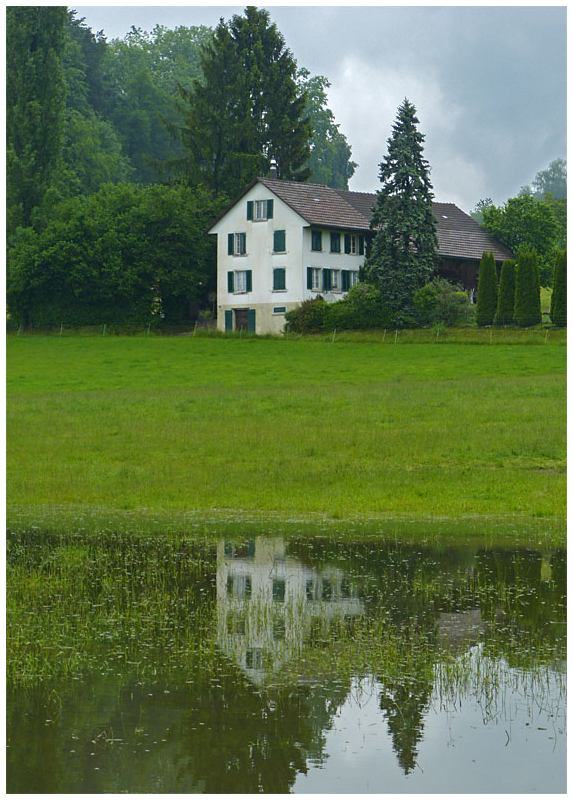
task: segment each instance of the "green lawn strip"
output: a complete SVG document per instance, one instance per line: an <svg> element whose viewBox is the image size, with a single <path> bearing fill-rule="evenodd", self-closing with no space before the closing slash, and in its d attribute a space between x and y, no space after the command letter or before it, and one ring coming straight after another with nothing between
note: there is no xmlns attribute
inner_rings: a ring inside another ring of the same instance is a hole
<svg viewBox="0 0 573 800"><path fill-rule="evenodd" d="M358 343L332 347L320 342L189 340L154 340L146 361L140 357L145 340L117 339L103 352L89 339L61 342L46 337L17 342L9 357L8 432L8 501L10 506L77 506L181 512L221 509L346 519L387 516L510 517L565 519L565 349L560 347L433 348L425 345L385 350Z"/></svg>

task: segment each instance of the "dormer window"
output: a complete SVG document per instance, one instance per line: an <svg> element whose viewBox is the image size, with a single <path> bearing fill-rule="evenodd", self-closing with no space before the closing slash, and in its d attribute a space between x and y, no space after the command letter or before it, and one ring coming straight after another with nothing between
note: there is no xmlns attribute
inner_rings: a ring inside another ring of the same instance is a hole
<svg viewBox="0 0 573 800"><path fill-rule="evenodd" d="M264 221L273 218L273 208L274 204L272 199L268 200L263 200L247 201L247 219L254 221Z"/></svg>

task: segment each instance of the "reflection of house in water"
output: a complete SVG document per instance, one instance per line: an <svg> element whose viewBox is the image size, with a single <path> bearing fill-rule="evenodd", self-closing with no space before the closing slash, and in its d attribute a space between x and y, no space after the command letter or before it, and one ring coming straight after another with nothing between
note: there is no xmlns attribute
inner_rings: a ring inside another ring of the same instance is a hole
<svg viewBox="0 0 573 800"><path fill-rule="evenodd" d="M217 557L217 604L218 644L252 681L260 685L268 677L301 653L305 644L312 644L323 635L334 636L364 612L363 602L357 597L357 591L342 570L332 567L313 569L286 555L286 547L283 539L259 537L242 545L219 541Z"/></svg>

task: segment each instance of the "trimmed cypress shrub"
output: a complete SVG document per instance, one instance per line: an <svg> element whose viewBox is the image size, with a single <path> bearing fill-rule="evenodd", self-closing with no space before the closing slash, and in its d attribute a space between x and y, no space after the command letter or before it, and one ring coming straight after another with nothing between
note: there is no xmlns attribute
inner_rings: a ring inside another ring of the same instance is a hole
<svg viewBox="0 0 573 800"><path fill-rule="evenodd" d="M557 253L553 282L553 290L551 299L550 314L550 318L554 325L561 327L566 326L567 322L567 254L565 249Z"/></svg>
<svg viewBox="0 0 573 800"><path fill-rule="evenodd" d="M476 324L480 326L492 325L497 307L497 271L494 257L492 252L488 253L484 252L481 259L478 280L478 286L476 306Z"/></svg>
<svg viewBox="0 0 573 800"><path fill-rule="evenodd" d="M514 315L515 322L521 327L529 327L541 323L540 284L536 250L520 253L517 264Z"/></svg>
<svg viewBox="0 0 573 800"><path fill-rule="evenodd" d="M500 277L497 308L494 320L494 325L507 325L513 323L514 319L515 291L515 283L516 265L514 260L507 259L502 264Z"/></svg>

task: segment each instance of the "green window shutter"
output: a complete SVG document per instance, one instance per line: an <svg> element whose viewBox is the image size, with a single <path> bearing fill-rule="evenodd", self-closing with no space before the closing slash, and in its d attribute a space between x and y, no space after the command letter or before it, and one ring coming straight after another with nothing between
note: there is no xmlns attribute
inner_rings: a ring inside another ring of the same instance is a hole
<svg viewBox="0 0 573 800"><path fill-rule="evenodd" d="M363 255L364 253L364 236L360 234L359 239L359 255Z"/></svg>
<svg viewBox="0 0 573 800"><path fill-rule="evenodd" d="M307 289L312 289L312 269L311 267L307 267Z"/></svg>
<svg viewBox="0 0 573 800"><path fill-rule="evenodd" d="M269 199L271 200L267 200L267 219L273 219L274 203L273 199Z"/></svg>
<svg viewBox="0 0 573 800"><path fill-rule="evenodd" d="M225 313L225 331L232 331L233 324L232 311L233 310L226 310Z"/></svg>
<svg viewBox="0 0 573 800"><path fill-rule="evenodd" d="M234 272L230 271L227 273L228 279L228 292L233 294L234 290Z"/></svg>
<svg viewBox="0 0 573 800"><path fill-rule="evenodd" d="M350 287L350 275L348 270L341 270L341 287L342 291L348 291Z"/></svg>
<svg viewBox="0 0 573 800"><path fill-rule="evenodd" d="M229 232L228 237L228 255L233 255L234 253L234 234Z"/></svg>
<svg viewBox="0 0 573 800"><path fill-rule="evenodd" d="M274 232L274 242L273 246L274 252L284 252L286 249L286 236L284 230L278 230Z"/></svg>
<svg viewBox="0 0 573 800"><path fill-rule="evenodd" d="M248 309L248 332L256 333L256 313L255 309Z"/></svg>
<svg viewBox="0 0 573 800"><path fill-rule="evenodd" d="M247 201L247 220L253 220L253 214L254 202L252 201Z"/></svg>
<svg viewBox="0 0 573 800"><path fill-rule="evenodd" d="M247 270L246 273L246 291L248 292L252 291L252 270Z"/></svg>
<svg viewBox="0 0 573 800"><path fill-rule="evenodd" d="M344 237L344 250L345 254L350 254L350 234L345 234Z"/></svg>
<svg viewBox="0 0 573 800"><path fill-rule="evenodd" d="M330 290L331 288L331 270L329 269L323 269L322 271L323 283L323 289L326 290Z"/></svg>
<svg viewBox="0 0 573 800"><path fill-rule="evenodd" d="M312 237L311 249L315 251L322 251L322 232L314 230L311 235Z"/></svg>
<svg viewBox="0 0 573 800"><path fill-rule="evenodd" d="M284 290L286 287L285 272L285 268L275 268L273 271L273 290Z"/></svg>

